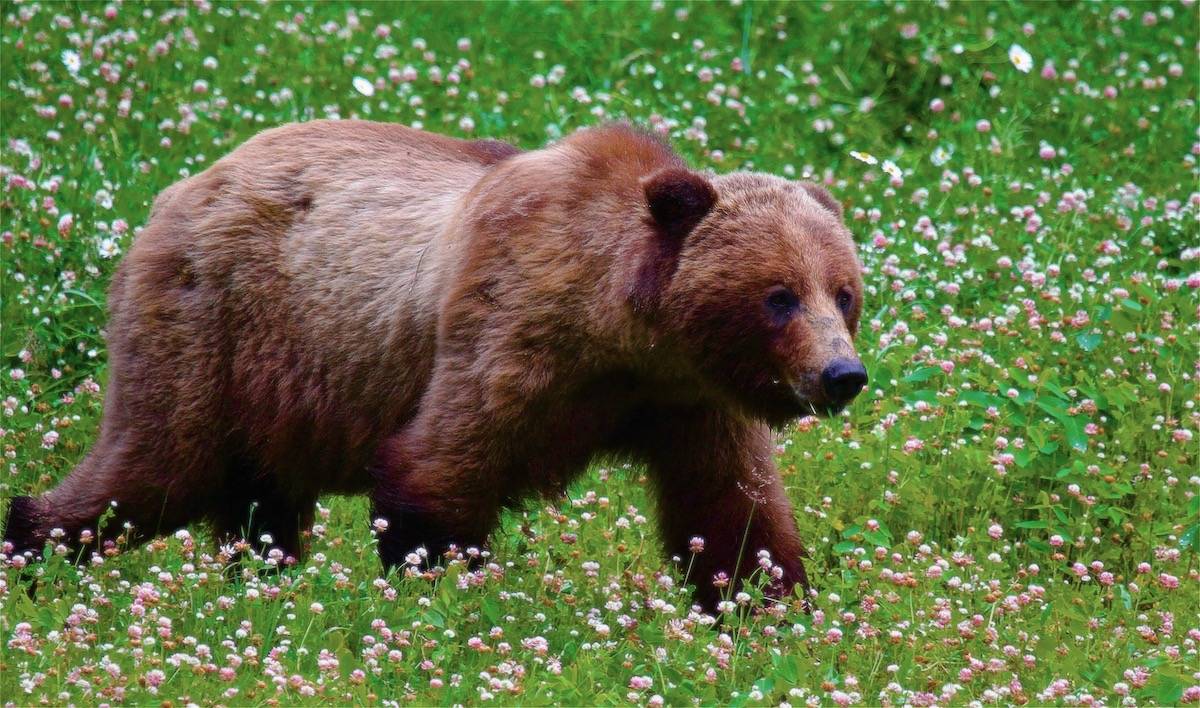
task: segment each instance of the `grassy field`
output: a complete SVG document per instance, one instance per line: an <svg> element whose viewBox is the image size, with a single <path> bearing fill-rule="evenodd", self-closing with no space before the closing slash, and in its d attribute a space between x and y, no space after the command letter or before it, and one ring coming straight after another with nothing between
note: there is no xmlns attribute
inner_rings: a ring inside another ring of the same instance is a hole
<svg viewBox="0 0 1200 708"><path fill-rule="evenodd" d="M292 120L360 116L458 135L507 139L531 148L600 120L628 118L664 132L693 164L720 171L750 169L824 182L844 204L866 268L867 299L860 345L873 385L842 419L802 420L779 437L779 460L807 543L818 592L811 615L795 604L713 618L692 610L681 572L660 554L639 469L594 469L564 496L508 515L484 571L452 566L439 576L381 576L364 498L322 499L308 559L297 569L263 574L264 558L227 568L202 527L75 565L60 555L23 572L41 576L35 597L7 561L0 570L0 704L690 704L1170 704L1200 701L1200 485L1197 399L1200 286L1197 95L1200 13L1193 2L1016 4L650 4L224 5L200 1L180 5L4 3L0 56L2 326L0 511L13 494L45 491L70 470L94 438L105 382L105 285L161 188L203 169L257 131Z"/></svg>

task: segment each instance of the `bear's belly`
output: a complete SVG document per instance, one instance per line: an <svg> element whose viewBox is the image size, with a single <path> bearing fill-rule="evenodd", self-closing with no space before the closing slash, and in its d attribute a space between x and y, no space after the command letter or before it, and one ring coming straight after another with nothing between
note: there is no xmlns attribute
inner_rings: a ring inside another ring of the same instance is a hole
<svg viewBox="0 0 1200 708"><path fill-rule="evenodd" d="M351 493L366 491L370 483L367 467L382 438L400 429L414 414L428 379L433 356L432 333L416 333L403 344L397 344L388 357L348 351L341 357L305 347L302 341L276 341L277 347L268 355L244 341L235 360L232 423L245 453L274 474L305 491Z"/></svg>

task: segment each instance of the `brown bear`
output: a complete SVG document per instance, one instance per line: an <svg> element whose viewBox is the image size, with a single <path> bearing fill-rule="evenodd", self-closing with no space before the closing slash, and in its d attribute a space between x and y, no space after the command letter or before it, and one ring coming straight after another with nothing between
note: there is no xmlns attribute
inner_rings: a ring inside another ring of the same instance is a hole
<svg viewBox="0 0 1200 708"><path fill-rule="evenodd" d="M866 373L852 346L862 303L861 267L837 202L822 188L762 174L705 175L692 170L662 141L625 124L586 129L544 149L525 152L496 141L462 141L394 125L359 121L317 121L264 131L206 170L163 191L112 281L109 299L109 380L99 437L90 453L59 486L43 496L14 498L4 536L12 553L39 552L55 528L75 540L110 508L143 537L207 519L219 537L272 535L274 545L296 557L319 494L370 492L375 515L390 522L378 546L385 565L399 564L419 545L433 554L484 544L501 510L533 494L559 491L594 458L618 456L644 463L658 499L659 529L669 552L687 558L693 536L705 541L692 566L700 600L717 598L713 577L745 578L758 568L757 550L770 551L776 593L807 585L793 513L772 461L772 424L840 409L865 387Z"/></svg>

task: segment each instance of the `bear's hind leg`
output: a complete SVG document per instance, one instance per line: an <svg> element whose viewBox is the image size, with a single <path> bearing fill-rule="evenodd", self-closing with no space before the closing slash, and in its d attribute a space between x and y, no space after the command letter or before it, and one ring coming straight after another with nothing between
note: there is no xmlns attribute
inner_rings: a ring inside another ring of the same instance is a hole
<svg viewBox="0 0 1200 708"><path fill-rule="evenodd" d="M7 517L3 530L3 536L5 547L4 552L12 556L19 556L28 552L36 554L41 552L47 539L41 529L40 520L44 515L42 500L29 496L16 496L11 499L7 512Z"/></svg>
<svg viewBox="0 0 1200 708"><path fill-rule="evenodd" d="M14 555L26 554L39 555L48 540L65 546L74 553L87 547L80 538L84 531L92 532L94 542L110 541L123 533L130 542L186 525L202 516L210 490L203 483L207 476L205 459L182 456L168 461L151 435L135 437L133 443L128 433L102 435L92 450L56 488L38 497L17 497L11 502L3 537Z"/></svg>

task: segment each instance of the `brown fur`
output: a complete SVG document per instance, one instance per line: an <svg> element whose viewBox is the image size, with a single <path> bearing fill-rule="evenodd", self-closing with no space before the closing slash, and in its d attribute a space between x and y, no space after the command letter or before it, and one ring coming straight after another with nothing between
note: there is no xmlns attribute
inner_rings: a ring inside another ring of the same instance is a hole
<svg viewBox="0 0 1200 708"><path fill-rule="evenodd" d="M713 574L746 575L755 568L755 551L767 548L783 573L774 586L781 593L806 582L792 512L772 463L771 425L832 404L819 378L831 360L846 357L861 303L860 267L836 202L822 189L756 173L702 177L655 138L621 125L585 130L541 151L525 152L495 141L464 142L384 123L318 121L266 131L202 173L166 189L114 279L110 294L110 380L99 438L88 456L54 491L13 504L6 537L18 551L38 550L54 527L74 538L116 501L116 516L147 535L207 518L222 536L272 532L275 544L296 555L319 493L370 491L376 514L390 520L379 549L386 564L397 564L419 544L433 552L485 543L501 509L528 496L561 489L597 455L620 455L645 462L660 500L660 526L669 551L685 557L693 535L707 539L693 571L702 599L714 599ZM765 307L764 296L782 284L792 289L800 303L786 318ZM839 312L838 290L851 294L853 306Z"/></svg>

